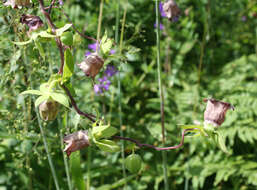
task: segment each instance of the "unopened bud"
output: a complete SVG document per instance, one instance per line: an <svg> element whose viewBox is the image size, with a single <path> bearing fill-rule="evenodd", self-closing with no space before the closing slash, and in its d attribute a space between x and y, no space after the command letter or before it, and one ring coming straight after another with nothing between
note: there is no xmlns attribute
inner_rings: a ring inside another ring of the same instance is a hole
<svg viewBox="0 0 257 190"><path fill-rule="evenodd" d="M69 157L71 153L81 149L89 146L90 144L88 135L88 131L85 130L81 131L83 130L76 132L68 135L64 137L63 141L67 144L64 150L64 153L65 151L68 157Z"/></svg>
<svg viewBox="0 0 257 190"><path fill-rule="evenodd" d="M212 99L204 99L204 102L207 102L206 111L205 109L204 115L204 119L205 123L210 124L216 127L221 125L224 121L225 119L225 115L228 109L230 109L234 110L234 108L230 103L224 102L217 100L210 98Z"/></svg>
<svg viewBox="0 0 257 190"><path fill-rule="evenodd" d="M103 66L104 62L104 61L97 53L93 53L93 54L87 56L84 61L79 64L80 69L82 69L86 76L94 78L99 72Z"/></svg>
<svg viewBox="0 0 257 190"><path fill-rule="evenodd" d="M55 119L58 113L59 109L59 103L55 101L51 100L47 100L43 102L39 105L39 112L42 119L46 121L51 121Z"/></svg>

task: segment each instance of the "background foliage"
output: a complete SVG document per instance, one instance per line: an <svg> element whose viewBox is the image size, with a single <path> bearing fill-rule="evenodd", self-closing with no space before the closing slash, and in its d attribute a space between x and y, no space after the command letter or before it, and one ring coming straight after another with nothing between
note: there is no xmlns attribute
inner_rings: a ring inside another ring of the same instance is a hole
<svg viewBox="0 0 257 190"><path fill-rule="evenodd" d="M168 151L168 176L171 189L237 189L244 190L257 188L257 152L256 148L257 132L257 37L256 18L257 6L254 0L219 1L213 0L178 0L178 4L182 12L179 22L171 23L163 17L161 21L164 26L161 36L161 52L162 76L165 98L165 120L167 132L167 145L179 143L181 130L177 124L189 124L203 120L204 105L202 99L206 97L212 97L232 103L236 108L234 112L229 111L225 122L221 127L231 154L227 156L211 143L195 138L187 138L184 147L173 151ZM5 7L1 2L0 13L0 66L1 79L0 88L0 189L55 189L39 129L32 97L19 96L19 94L29 88L37 89L40 84L48 80L50 75L57 72L60 63L58 50L55 43L43 43L46 59L42 59L33 44L23 47L14 45L11 41L24 41L29 39L23 34L26 29L18 20L23 13L38 15L46 23L42 14L37 8L37 1L33 1L36 6L32 9L13 9ZM124 136L134 138L146 143L161 145L161 128L159 108L156 56L154 1L135 0L127 2L121 0L121 14L127 5L127 13L124 37L124 50L127 59L121 65L122 112ZM91 147L80 152L72 163L81 162L80 166L71 165L71 179L77 183L75 174L82 175L86 184L81 183L81 188L90 185L92 189L121 189L125 186L129 189L163 189L163 177L160 152L146 149L139 149L135 151L142 156L144 163L143 168L138 176L127 173L128 178L123 178L121 153L104 153L95 147ZM91 80L85 77L76 65L72 82L76 90L78 106L83 110L104 116L113 127L119 127L117 76L112 79L111 89L102 96L95 96L92 87ZM89 121L78 117L75 112L63 108L57 120L43 125L61 189L68 189L62 150L62 135L66 133L89 128ZM70 0L64 2L64 9L78 29L88 35L96 38L99 1L88 1ZM116 1L110 0L105 2L103 12L102 35L106 29L110 37L114 38ZM81 39L81 43L73 49L76 63L82 62L87 46L93 41ZM51 15L56 25L61 26L68 21L57 8Z"/></svg>

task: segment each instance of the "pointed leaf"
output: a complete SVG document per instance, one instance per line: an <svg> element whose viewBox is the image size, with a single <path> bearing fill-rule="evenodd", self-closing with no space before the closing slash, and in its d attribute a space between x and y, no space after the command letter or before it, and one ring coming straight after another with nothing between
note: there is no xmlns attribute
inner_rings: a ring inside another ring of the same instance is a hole
<svg viewBox="0 0 257 190"><path fill-rule="evenodd" d="M43 95L41 94L43 93L38 90L28 90L23 92L22 91L21 95L31 94L36 95Z"/></svg>
<svg viewBox="0 0 257 190"><path fill-rule="evenodd" d="M40 31L42 32L38 33L38 36L45 38L53 38L57 36L50 34L46 31Z"/></svg>
<svg viewBox="0 0 257 190"><path fill-rule="evenodd" d="M68 108L69 108L69 103L68 99L64 94L58 93L51 93L50 95L52 99Z"/></svg>
<svg viewBox="0 0 257 190"><path fill-rule="evenodd" d="M32 39L30 39L30 40L22 42L11 42L17 45L21 45L20 46L28 44L32 42Z"/></svg>
<svg viewBox="0 0 257 190"><path fill-rule="evenodd" d="M120 149L120 147L113 141L105 139L97 141L95 141L95 144L102 150L106 152L118 152Z"/></svg>
<svg viewBox="0 0 257 190"><path fill-rule="evenodd" d="M44 83L40 85L40 91L43 93L49 93L49 83Z"/></svg>
<svg viewBox="0 0 257 190"><path fill-rule="evenodd" d="M35 107L37 107L44 101L50 98L48 97L50 96L44 96L46 95L42 96L41 96L36 99L35 103Z"/></svg>
<svg viewBox="0 0 257 190"><path fill-rule="evenodd" d="M107 138L111 137L112 136L118 132L118 130L116 128L112 127L108 126L110 125L105 125L103 126L93 127L92 133L96 139Z"/></svg>
<svg viewBox="0 0 257 190"><path fill-rule="evenodd" d="M43 59L44 61L45 59L45 53L43 48L41 44L38 40L35 40L35 44L38 50L40 55Z"/></svg>
<svg viewBox="0 0 257 190"><path fill-rule="evenodd" d="M72 25L73 24L66 24L66 25L61 28L60 28L56 30L56 34L57 36L61 36L63 32L64 32L69 29Z"/></svg>
<svg viewBox="0 0 257 190"><path fill-rule="evenodd" d="M225 140L223 136L220 132L216 131L215 134L216 134L218 139L217 138L217 142L219 146L223 152L228 154L229 153L227 149L225 144Z"/></svg>
<svg viewBox="0 0 257 190"><path fill-rule="evenodd" d="M69 79L72 75L74 71L74 63L72 54L70 50L68 49L66 49L64 55L65 60L63 72L63 77L62 79L63 81Z"/></svg>

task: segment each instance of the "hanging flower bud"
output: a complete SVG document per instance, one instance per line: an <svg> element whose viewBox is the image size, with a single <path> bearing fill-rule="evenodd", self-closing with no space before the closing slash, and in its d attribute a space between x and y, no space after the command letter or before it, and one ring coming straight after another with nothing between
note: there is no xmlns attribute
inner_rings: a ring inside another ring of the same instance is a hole
<svg viewBox="0 0 257 190"><path fill-rule="evenodd" d="M89 146L90 144L88 135L88 131L84 130L83 132L82 130L68 135L64 137L64 143L66 143L67 144L64 150L64 153L65 151L68 157L69 157L71 153L81 149Z"/></svg>
<svg viewBox="0 0 257 190"><path fill-rule="evenodd" d="M217 100L210 98L212 99L204 99L204 102L207 102L206 111L205 109L204 115L204 119L205 123L210 124L216 127L221 125L224 121L225 119L225 115L228 109L230 109L234 110L234 107L229 103L224 102Z"/></svg>
<svg viewBox="0 0 257 190"><path fill-rule="evenodd" d="M14 10L14 8L18 8L18 6L26 6L30 5L30 0L7 0L4 4L4 6L9 6L10 5Z"/></svg>
<svg viewBox="0 0 257 190"><path fill-rule="evenodd" d="M86 76L94 78L99 72L102 67L103 67L104 61L97 53L93 53L93 54L88 55L83 62L80 63L82 64L79 64L80 69L82 69Z"/></svg>
<svg viewBox="0 0 257 190"><path fill-rule="evenodd" d="M43 101L39 106L39 110L41 118L46 121L51 121L55 119L58 113L59 109L59 103L55 102L57 101L49 100L45 100L47 101Z"/></svg>
<svg viewBox="0 0 257 190"><path fill-rule="evenodd" d="M20 21L22 24L26 24L29 28L29 32L34 31L32 30L37 30L39 28L43 26L43 22L40 18L39 16L30 15L26 15L24 13L20 19Z"/></svg>
<svg viewBox="0 0 257 190"><path fill-rule="evenodd" d="M178 19L180 14L180 10L177 5L175 1L173 0L168 0L164 3L163 4L163 10L167 18L171 21L176 22Z"/></svg>

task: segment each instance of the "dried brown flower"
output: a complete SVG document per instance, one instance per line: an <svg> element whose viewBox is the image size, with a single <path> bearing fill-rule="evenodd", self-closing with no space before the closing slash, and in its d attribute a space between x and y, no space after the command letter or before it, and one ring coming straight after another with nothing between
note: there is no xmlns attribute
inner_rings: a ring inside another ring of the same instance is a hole
<svg viewBox="0 0 257 190"><path fill-rule="evenodd" d="M70 134L64 137L63 141L67 144L64 150L64 153L65 151L68 157L69 157L71 153L81 149L89 146L90 144L88 135L88 131L84 130L85 131L80 130L80 131Z"/></svg>
<svg viewBox="0 0 257 190"><path fill-rule="evenodd" d="M102 67L103 67L104 61L97 53L93 53L93 54L87 56L84 61L79 64L80 69L82 69L86 76L88 76L94 78L99 72Z"/></svg>
<svg viewBox="0 0 257 190"><path fill-rule="evenodd" d="M49 100L42 102L39 106L39 112L42 119L46 121L51 121L55 119L58 113L59 109L59 103L55 101L51 100Z"/></svg>
<svg viewBox="0 0 257 190"><path fill-rule="evenodd" d="M225 119L225 115L228 109L230 109L234 110L234 107L229 103L224 102L210 98L211 99L206 98L205 100L204 98L204 102L208 102L207 103L206 109L204 113L204 121L207 123L211 124L215 126L219 126L223 123Z"/></svg>
<svg viewBox="0 0 257 190"><path fill-rule="evenodd" d="M175 1L173 0L168 0L164 3L163 4L163 10L165 13L167 18L171 21L176 22L178 19L180 14L180 10Z"/></svg>
<svg viewBox="0 0 257 190"><path fill-rule="evenodd" d="M30 0L7 0L4 4L4 6L9 6L10 5L14 10L14 8L18 8L18 6L26 6L30 5Z"/></svg>
<svg viewBox="0 0 257 190"><path fill-rule="evenodd" d="M32 30L37 30L39 28L43 26L43 22L40 18L39 16L30 15L26 15L24 13L20 19L20 21L22 24L26 24L29 28L29 32L34 31Z"/></svg>

